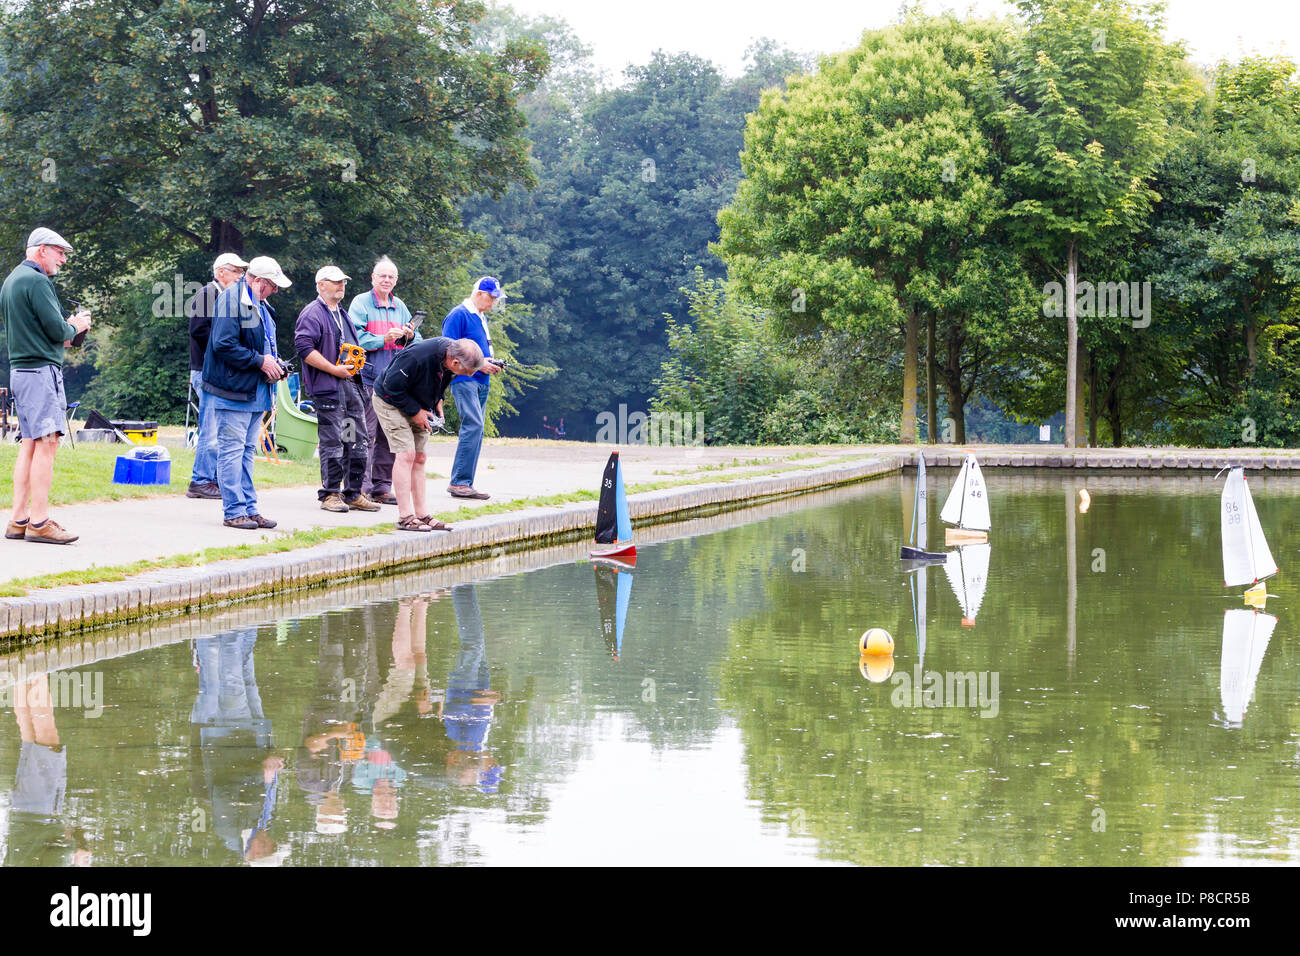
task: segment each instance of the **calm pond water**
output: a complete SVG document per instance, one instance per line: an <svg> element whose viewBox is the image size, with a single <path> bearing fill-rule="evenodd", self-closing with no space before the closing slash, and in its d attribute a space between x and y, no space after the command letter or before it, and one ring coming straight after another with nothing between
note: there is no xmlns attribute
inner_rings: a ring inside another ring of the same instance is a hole
<svg viewBox="0 0 1300 956"><path fill-rule="evenodd" d="M14 650L0 660L0 840L6 865L243 865L522 863L1191 864L1209 862L1300 863L1300 656L1295 653L1300 484L1284 479L1249 479L1280 572L1264 619L1222 587L1217 481L986 471L993 521L986 587L978 608L960 606L957 591L980 585L937 566L926 572L923 663L909 575L896 558L912 496L910 475L681 525L647 528L634 574L596 571L583 543L366 582L80 640L76 665L47 673L44 651ZM896 655L863 675L857 637L873 625L892 632ZM931 470L931 547L943 539L936 513L955 471ZM1080 515L1077 488L1088 487L1092 506ZM621 589L626 609L620 641L616 621Z"/></svg>

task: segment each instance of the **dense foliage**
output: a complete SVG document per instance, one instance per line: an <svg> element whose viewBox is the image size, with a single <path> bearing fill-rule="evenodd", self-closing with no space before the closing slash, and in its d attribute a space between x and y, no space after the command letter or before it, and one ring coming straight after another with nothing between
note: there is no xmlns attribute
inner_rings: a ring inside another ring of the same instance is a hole
<svg viewBox="0 0 1300 956"><path fill-rule="evenodd" d="M0 240L13 248L34 223L59 227L78 248L59 286L98 311L92 348L70 359L69 391L117 414L177 419L183 411L185 326L177 301L160 309L160 288L204 280L217 250L276 255L297 283L276 297L284 346L317 265L334 260L357 278L348 294L363 290L375 256L390 253L403 271L399 295L437 317L459 301L474 275L501 274L513 296L494 316L494 344L523 360L492 401L491 426L508 434L539 435L543 415L579 440L596 437L598 416L625 408L702 415L708 442L771 442L1032 440L1041 421L1072 442L1296 445L1300 433L1300 81L1290 58L1250 56L1204 71L1163 38L1159 8L1130 0L1022 0L1007 20L924 14L917 8L815 64L766 40L753 46L745 74L733 79L699 56L660 52L611 83L564 21L446 0L332 5L202 0L60 4L30 0L5 14L0 61Z"/></svg>

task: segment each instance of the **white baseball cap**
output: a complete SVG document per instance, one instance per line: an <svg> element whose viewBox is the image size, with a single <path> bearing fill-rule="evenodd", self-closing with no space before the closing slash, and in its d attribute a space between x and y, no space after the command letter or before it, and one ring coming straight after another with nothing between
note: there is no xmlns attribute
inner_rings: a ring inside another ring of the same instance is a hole
<svg viewBox="0 0 1300 956"><path fill-rule="evenodd" d="M73 251L71 245L60 235L51 229L44 227L38 227L29 236L25 248L30 248L45 245L59 246L69 252Z"/></svg>
<svg viewBox="0 0 1300 956"><path fill-rule="evenodd" d="M220 254L213 264L213 271L225 267L231 267L245 270L249 267L249 263L244 261L238 255L228 252Z"/></svg>
<svg viewBox="0 0 1300 956"><path fill-rule="evenodd" d="M281 289L287 289L292 283L284 274L276 260L268 256L259 256L249 261L246 272L248 276L265 279L272 281Z"/></svg>
<svg viewBox="0 0 1300 956"><path fill-rule="evenodd" d="M334 281L345 281L351 278L351 277L343 273L341 269L333 265L328 265L318 270L315 277L315 281L319 282L323 280Z"/></svg>

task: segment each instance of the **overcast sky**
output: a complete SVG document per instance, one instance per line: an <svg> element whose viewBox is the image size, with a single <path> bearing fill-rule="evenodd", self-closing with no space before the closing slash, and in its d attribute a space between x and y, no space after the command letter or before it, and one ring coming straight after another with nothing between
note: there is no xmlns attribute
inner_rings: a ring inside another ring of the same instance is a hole
<svg viewBox="0 0 1300 956"><path fill-rule="evenodd" d="M548 14L566 19L584 42L593 47L595 60L606 71L608 81L619 82L623 68L630 63L644 63L654 50L687 51L707 58L732 76L741 73L745 48L756 38L769 37L796 51L826 53L852 47L864 30L883 26L896 19L900 4L895 0L509 0L508 5L528 15ZM1167 37L1187 41L1189 52L1196 61L1210 65L1222 58L1235 59L1245 52L1300 54L1300 4L1294 0L1167 0ZM1015 8L1003 0L945 3L925 2L926 11L937 12L946 8L988 14L1007 14ZM1292 38L1290 49L1283 38Z"/></svg>

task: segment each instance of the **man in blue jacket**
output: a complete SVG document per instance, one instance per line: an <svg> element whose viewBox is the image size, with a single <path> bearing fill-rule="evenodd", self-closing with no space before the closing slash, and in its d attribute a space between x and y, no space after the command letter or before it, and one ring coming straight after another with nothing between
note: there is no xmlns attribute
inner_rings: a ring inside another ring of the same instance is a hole
<svg viewBox="0 0 1300 956"><path fill-rule="evenodd" d="M251 259L244 277L218 295L202 372L202 388L208 393L217 424L218 444L218 476L223 504L224 524L228 527L250 530L275 527L277 523L260 515L252 475L253 459L260 431L262 415L272 409L271 385L285 375L276 351L275 322L265 300L277 290L292 285L273 258L264 256Z"/></svg>
<svg viewBox="0 0 1300 956"><path fill-rule="evenodd" d="M474 490L473 484L484 430L485 412L490 386L490 376L499 373L502 367L492 360L491 338L486 316L498 302L506 297L499 281L492 277L483 277L476 282L470 296L448 314L442 326L441 336L453 339L469 339L477 344L486 360L479 371L471 376L458 375L451 381L451 390L461 422L448 491L454 498L488 499L490 495Z"/></svg>

